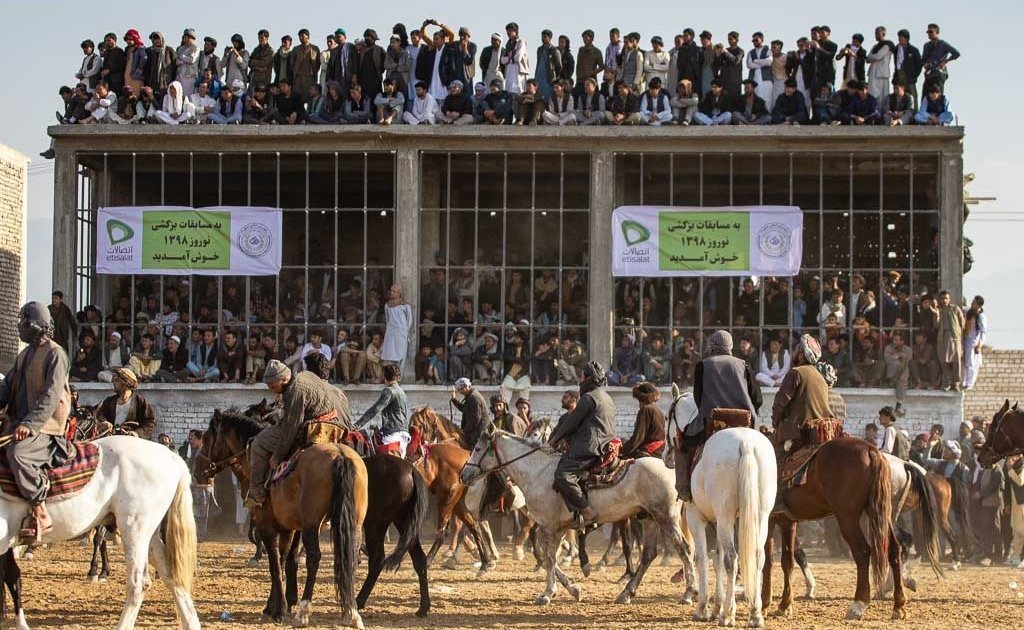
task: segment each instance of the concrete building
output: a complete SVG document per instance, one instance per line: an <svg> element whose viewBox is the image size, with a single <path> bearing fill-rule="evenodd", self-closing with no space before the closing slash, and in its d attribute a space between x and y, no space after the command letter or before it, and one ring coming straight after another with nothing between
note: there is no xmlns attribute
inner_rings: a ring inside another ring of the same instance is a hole
<svg viewBox="0 0 1024 630"><path fill-rule="evenodd" d="M383 290L400 281L419 321L434 311L409 350L408 382L420 345L445 345L461 325L472 335L494 328L501 344L500 322L527 320L520 326L531 354L554 333L580 342L591 357L608 364L618 340L637 329L643 337L692 338L698 347L712 330L723 327L754 339L818 329L816 321L794 322L792 294L780 315L769 313L764 279L754 279L758 307L737 319L742 278L613 278L611 272L611 214L621 205L705 206L794 205L804 211L804 263L793 283L812 288L807 304L822 303L833 277L843 287L857 274L879 295L885 282L899 282L912 295L944 288L960 299L962 279L962 129L916 127L584 128L188 126L182 127L53 126L56 154L54 243L75 243L75 247L54 247L53 282L77 309L93 303L105 314L127 309L127 321L117 325L136 337L135 314L172 299L193 318L242 329L271 331L279 340L318 327L332 340L338 327L371 333L380 329ZM230 278L96 275L94 257L95 212L102 206L179 206L244 205L281 207L284 213L282 273L276 277ZM203 423L214 403L256 401L266 393L257 386L153 385L148 393L174 431ZM915 430L939 421L952 427L961 416L961 396L952 393L911 392L904 424ZM853 428L874 419L878 408L895 400L891 389L845 389ZM557 413L561 386L533 386L534 413ZM413 404L447 405L446 387L412 386ZM636 408L624 388L617 392L622 431L629 430ZM349 391L356 411L372 402L377 388L363 385ZM893 332L893 317L881 318L882 335ZM83 386L86 401L99 396L98 386ZM649 298L650 307L629 303L625 296Z"/></svg>
<svg viewBox="0 0 1024 630"><path fill-rule="evenodd" d="M25 297L25 252L27 216L27 191L29 158L5 145L0 145L0 274L5 280L0 286L0 369L5 373L12 367L19 350L19 341L16 328L18 311Z"/></svg>

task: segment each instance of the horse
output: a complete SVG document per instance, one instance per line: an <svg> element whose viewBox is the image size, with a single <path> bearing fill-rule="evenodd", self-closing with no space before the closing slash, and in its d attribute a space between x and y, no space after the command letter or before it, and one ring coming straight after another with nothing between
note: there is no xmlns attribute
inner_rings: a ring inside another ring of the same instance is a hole
<svg viewBox="0 0 1024 630"><path fill-rule="evenodd" d="M486 573L494 568L493 540L488 541L484 536L480 522L473 510L468 509L465 499L468 488L460 480L460 474L469 458L470 454L458 444L461 434L455 426L434 412L428 406L414 410L410 420L410 427L419 430L423 438L438 438L446 435L445 441L434 443L423 441L422 455L415 463L416 468L423 476L437 504L437 523L434 540L428 554L428 563L432 562L443 543L453 516L457 517L469 530L480 553L481 573ZM453 546L458 545L458 535L453 537Z"/></svg>
<svg viewBox="0 0 1024 630"><path fill-rule="evenodd" d="M488 426L482 433L462 474L463 483L470 484L494 472L505 471L522 490L531 514L537 522L546 553L547 587L535 600L538 605L548 605L557 592L556 578L578 602L582 599L582 590L558 567L558 553L566 531L572 527L573 519L561 498L553 488L554 471L562 455L548 446ZM693 575L691 542L685 538L681 524L681 502L677 499L672 476L662 462L654 458L642 458L632 463L619 482L609 488L591 489L588 494L598 516L598 523L617 522L627 519L642 510L663 534L665 541L678 551L687 570L687 591L684 597L692 593ZM616 599L616 603L629 603L635 595L647 569L658 553L654 528L650 527L646 533L641 560L637 572Z"/></svg>
<svg viewBox="0 0 1024 630"><path fill-rule="evenodd" d="M431 608L428 586L427 559L420 542L419 533L429 507L429 490L424 479L411 463L390 455L376 455L365 460L368 478L369 503L364 526L366 552L369 560L366 578L356 598L358 608L363 609L382 570L396 571L404 555L409 554L418 577L420 602L416 615L424 618ZM399 538L393 553L385 558L385 537L390 525L395 526L399 533Z"/></svg>
<svg viewBox="0 0 1024 630"><path fill-rule="evenodd" d="M127 436L111 436L95 441L100 453L100 464L90 480L78 493L50 503L48 507L54 528L41 536L40 543L45 544L80 538L101 523L117 522L122 536L126 568L127 596L117 626L118 630L128 630L135 627L148 581L147 557L152 560L159 574L173 594L178 627L189 630L198 630L200 625L191 594L197 556L196 551L197 541L191 494L191 475L181 458L159 444ZM3 565L4 580L9 586L21 576L11 551L18 526L29 512L28 502L4 494L0 499L0 556L4 556ZM28 629L19 594L13 592L17 629Z"/></svg>
<svg viewBox="0 0 1024 630"><path fill-rule="evenodd" d="M338 444L315 444L297 454L293 472L271 485L267 503L252 514L259 536L266 547L272 587L263 614L277 623L298 603L293 622L298 627L307 627L312 610L312 597L320 560L319 532L324 520L330 520L333 557L333 579L343 626L363 629L363 623L356 606L353 583L359 547L358 538L368 508L366 465L352 449ZM264 426L237 412L215 410L204 437L203 446L197 457L196 481L207 484L216 474L229 467L246 487L250 482L246 446ZM306 553L306 579L301 601L298 597L294 576L297 571L295 556L300 538ZM281 557L286 558L287 591L281 577Z"/></svg>
<svg viewBox="0 0 1024 630"><path fill-rule="evenodd" d="M688 526L695 539L698 576L698 598L693 616L696 621L705 621L717 615L719 626L735 626L736 605L735 594L736 572L740 568L750 607L749 627L762 627L764 623L759 591L756 581L765 564L765 545L769 532L769 521L777 490L777 464L772 444L763 434L748 428L728 428L717 432L705 442L701 458L695 466L692 477L693 502L685 505ZM715 565L716 586L714 609L708 613L707 560L707 524L715 523L717 534ZM734 541L735 524L738 519L737 546Z"/></svg>
<svg viewBox="0 0 1024 630"><path fill-rule="evenodd" d="M902 576L902 559L892 520L892 481L889 464L877 448L860 439L843 436L824 442L806 467L806 483L782 490L786 511L772 518L770 527L779 526L781 530L781 562L784 578L784 586L777 613L782 617L792 614L792 594L790 580L796 544L796 523L805 520L815 520L834 515L857 566L857 584L854 599L845 615L848 620L860 620L870 603L872 576L876 585L884 583L888 569L892 569L893 575ZM762 577L762 606L766 611L772 599L771 580L773 541L770 534L765 546L765 561ZM893 619L906 619L906 597L901 580L895 580ZM866 517L867 539L861 527L862 515Z"/></svg>
<svg viewBox="0 0 1024 630"><path fill-rule="evenodd" d="M1001 409L993 415L993 419L987 431L985 443L975 449L975 453L980 463L984 466L990 466L1005 458L1015 455L1024 454L1024 410L1019 410L1019 403L1014 403L1011 408L1009 399L1006 399Z"/></svg>
<svg viewBox="0 0 1024 630"><path fill-rule="evenodd" d="M97 412L100 405L90 406L75 406L74 443L90 442L113 434L113 427L110 423L97 421ZM93 549L86 580L90 582L106 582L109 577L109 561L106 538L108 529L107 525L100 523L91 533L91 542ZM109 531L115 531L115 527L111 526ZM77 394L73 400L77 403Z"/></svg>

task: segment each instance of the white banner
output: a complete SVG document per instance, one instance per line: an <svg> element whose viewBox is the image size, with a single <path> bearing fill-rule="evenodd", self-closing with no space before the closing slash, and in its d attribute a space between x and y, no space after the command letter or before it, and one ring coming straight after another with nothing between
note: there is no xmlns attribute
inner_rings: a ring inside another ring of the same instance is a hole
<svg viewBox="0 0 1024 630"><path fill-rule="evenodd" d="M802 255L802 214L799 208L786 206L698 207L623 206L615 209L613 214L612 267L614 276L668 277L673 276L794 276L799 272Z"/></svg>
<svg viewBox="0 0 1024 630"><path fill-rule="evenodd" d="M103 274L181 275L234 275L245 276L278 275L281 265L282 215L280 209L257 207L217 207L197 208L153 206L99 208L96 232L96 272Z"/></svg>

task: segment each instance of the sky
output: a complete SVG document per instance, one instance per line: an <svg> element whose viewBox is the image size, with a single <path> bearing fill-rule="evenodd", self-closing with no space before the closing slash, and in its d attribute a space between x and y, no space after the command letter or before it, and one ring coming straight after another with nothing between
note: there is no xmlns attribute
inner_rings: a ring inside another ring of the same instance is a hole
<svg viewBox="0 0 1024 630"><path fill-rule="evenodd" d="M543 29L569 35L574 49L580 45L580 32L592 28L603 48L609 27L641 33L643 43L658 34L667 42L686 27L713 32L717 43L732 29L741 33L740 46L748 50L751 32L764 31L767 40L782 39L790 50L814 23L830 25L833 39L843 45L855 31L871 39L875 26L885 25L892 40L900 27L909 29L913 44L923 47L926 24L934 21L942 27L942 37L960 50L963 58L950 65L947 95L965 130L965 172L977 175L968 192L974 197L997 197L996 201L975 206L964 232L974 243L974 268L965 278L964 295L984 295L988 314L990 345L999 348L1024 348L1024 327L1013 324L1012 312L1024 312L1024 291L1020 290L1024 258L1014 254L1024 222L1024 190L1012 183L1024 173L1024 124L1010 118L1024 100L1023 84L1007 80L1013 67L1007 44L1017 41L1016 28L1024 17L1024 4L1011 0L934 0L929 3L860 4L863 10L852 12L844 2L811 6L770 6L749 0L681 5L654 3L639 11L623 11L622 1L588 0L584 18L573 3L527 0L510 3L457 3L458 12L399 10L386 3L359 4L306 0L287 12L271 0L213 3L191 12L169 11L164 3L130 3L118 11L83 10L82 3L63 0L0 0L0 41L11 42L6 96L0 99L0 141L31 157L28 218L28 298L48 301L51 288L53 165L37 155L48 147L46 126L54 123L54 111L62 107L56 89L63 84L73 85L81 60L80 41L89 38L99 41L108 30L121 34L136 27L146 39L151 30L163 31L169 43L177 43L184 28L194 27L201 38L211 34L224 46L235 32L242 34L251 50L259 28L268 28L275 43L284 34L308 28L318 46L333 29L344 26L352 40L370 26L386 39L396 21L416 29L429 16L453 27L468 26L479 46L509 21L517 21L528 45L536 47ZM33 43L15 47L14 42Z"/></svg>

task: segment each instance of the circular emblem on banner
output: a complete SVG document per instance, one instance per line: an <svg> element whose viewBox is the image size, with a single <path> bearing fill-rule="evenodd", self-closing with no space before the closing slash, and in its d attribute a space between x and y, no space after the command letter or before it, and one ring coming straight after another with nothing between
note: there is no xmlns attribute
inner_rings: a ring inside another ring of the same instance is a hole
<svg viewBox="0 0 1024 630"><path fill-rule="evenodd" d="M763 226L759 231L757 237L757 243L761 252L768 257L777 258L787 255L791 249L792 241L791 229L787 225L780 223L770 223Z"/></svg>
<svg viewBox="0 0 1024 630"><path fill-rule="evenodd" d="M262 224L254 222L245 225L239 230L237 238L237 244L240 250L247 255L254 258L258 258L266 254L272 245L273 237L269 228Z"/></svg>

